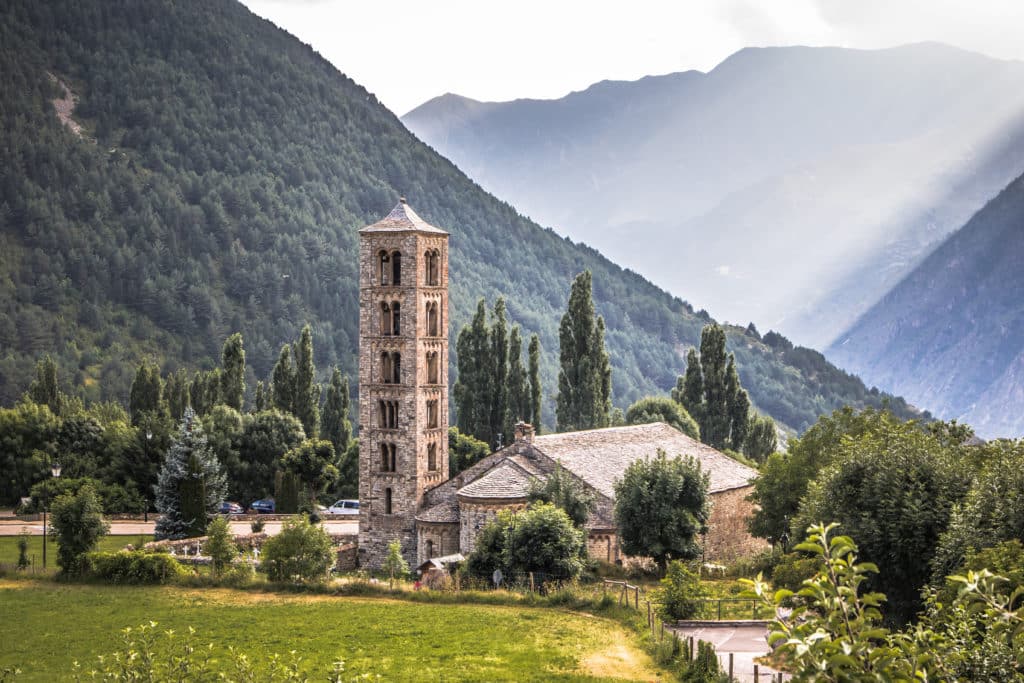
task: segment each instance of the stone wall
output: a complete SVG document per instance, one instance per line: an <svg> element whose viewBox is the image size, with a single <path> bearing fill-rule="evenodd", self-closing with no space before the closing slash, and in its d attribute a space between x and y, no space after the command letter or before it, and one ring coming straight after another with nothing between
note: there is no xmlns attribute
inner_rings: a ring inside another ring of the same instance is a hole
<svg viewBox="0 0 1024 683"><path fill-rule="evenodd" d="M708 532L705 539L704 560L716 562L729 562L741 557L750 556L770 547L764 540L751 536L747 529L747 521L756 509L754 503L745 499L753 490L753 485L711 494L712 505Z"/></svg>
<svg viewBox="0 0 1024 683"><path fill-rule="evenodd" d="M336 555L335 571L342 572L355 570L358 565L358 547L356 543L347 543L337 548Z"/></svg>
<svg viewBox="0 0 1024 683"><path fill-rule="evenodd" d="M597 532L593 531L588 534L587 543L587 550L588 556L592 559L613 564L617 562L621 558L616 534L609 532Z"/></svg>
<svg viewBox="0 0 1024 683"><path fill-rule="evenodd" d="M433 557L440 557L460 553L460 536L458 523L441 523L417 522L418 546L418 554L416 566Z"/></svg>

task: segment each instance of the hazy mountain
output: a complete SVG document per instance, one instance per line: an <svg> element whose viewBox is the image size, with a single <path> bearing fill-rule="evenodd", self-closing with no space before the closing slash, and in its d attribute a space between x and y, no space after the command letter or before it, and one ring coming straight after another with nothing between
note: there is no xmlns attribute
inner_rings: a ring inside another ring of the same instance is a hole
<svg viewBox="0 0 1024 683"><path fill-rule="evenodd" d="M878 51L796 47L741 50L708 73L688 72L624 82L603 82L558 100L482 103L449 94L427 102L402 118L407 127L482 184L539 222L589 244L669 290L732 321L777 327L806 344L825 346L902 277L923 254L963 223L1024 167L1024 66L936 44L920 44Z"/></svg>
<svg viewBox="0 0 1024 683"><path fill-rule="evenodd" d="M871 381L922 402L948 418L958 418L974 426L983 436L1021 436L1024 432L1024 177L1016 179L922 262L829 349L828 356Z"/></svg>
<svg viewBox="0 0 1024 683"><path fill-rule="evenodd" d="M0 402L11 403L29 386L35 360L49 352L57 358L64 380L87 398L125 400L138 362L155 358L164 371L217 365L222 341L235 330L244 334L250 392L257 378L266 377L282 343L293 340L306 320L312 324L318 367L336 363L353 374L357 350L358 302L356 230L388 212L403 194L426 220L451 230L451 332L469 320L479 297L506 296L512 321L541 336L546 409L550 421L555 386L559 324L573 275L592 270L596 308L607 319L615 401L621 407L646 394L668 393L709 317L596 252L541 228L481 188L416 138L375 98L302 43L231 0L196 2L76 0L45 2L14 0L0 4L0 281ZM740 328L729 330L741 377L758 407L797 430L840 405L877 405L886 398L806 349L771 349ZM896 410L911 414L904 402L893 400Z"/></svg>

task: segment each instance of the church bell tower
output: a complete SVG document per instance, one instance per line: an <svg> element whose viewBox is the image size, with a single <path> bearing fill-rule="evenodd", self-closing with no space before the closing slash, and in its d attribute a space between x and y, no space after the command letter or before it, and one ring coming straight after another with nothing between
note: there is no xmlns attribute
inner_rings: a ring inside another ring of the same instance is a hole
<svg viewBox="0 0 1024 683"><path fill-rule="evenodd" d="M417 557L415 519L426 490L448 479L448 233L423 221L403 199L384 219L359 230L360 331L359 336L359 500L359 560L362 567L380 568L391 542L399 540L405 560L413 566Z"/></svg>

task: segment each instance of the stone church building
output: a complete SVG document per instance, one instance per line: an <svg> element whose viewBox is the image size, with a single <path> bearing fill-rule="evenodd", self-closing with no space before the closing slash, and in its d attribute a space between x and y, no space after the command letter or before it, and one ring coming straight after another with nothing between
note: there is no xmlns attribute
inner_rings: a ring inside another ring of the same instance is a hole
<svg viewBox="0 0 1024 683"><path fill-rule="evenodd" d="M471 552L480 529L503 508L525 508L531 481L551 473L558 463L596 496L597 505L587 523L589 556L613 563L621 558L613 517L614 485L631 462L664 451L670 456L681 455L695 457L710 477L711 518L704 544L706 560L726 560L757 551L766 545L746 532L746 520L754 509L747 499L756 471L662 423L535 436L531 425L517 424L514 442L450 479L448 467L448 233L425 222L402 200L385 218L359 231L360 325L359 379L360 473L359 563L366 567L380 567L389 543L399 540L405 558L413 567L432 557Z"/></svg>

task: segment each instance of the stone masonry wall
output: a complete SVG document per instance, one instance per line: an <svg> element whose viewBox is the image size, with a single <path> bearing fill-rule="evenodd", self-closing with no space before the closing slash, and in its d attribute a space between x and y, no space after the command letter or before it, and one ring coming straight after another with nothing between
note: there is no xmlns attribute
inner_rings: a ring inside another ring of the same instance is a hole
<svg viewBox="0 0 1024 683"><path fill-rule="evenodd" d="M753 490L753 486L739 488L717 493L711 495L712 507L709 522L709 530L705 540L705 560L715 562L727 562L754 554L769 547L764 540L751 536L747 530L747 520L755 512L755 504L745 499Z"/></svg>

